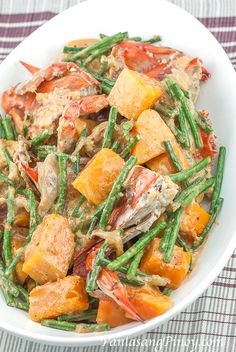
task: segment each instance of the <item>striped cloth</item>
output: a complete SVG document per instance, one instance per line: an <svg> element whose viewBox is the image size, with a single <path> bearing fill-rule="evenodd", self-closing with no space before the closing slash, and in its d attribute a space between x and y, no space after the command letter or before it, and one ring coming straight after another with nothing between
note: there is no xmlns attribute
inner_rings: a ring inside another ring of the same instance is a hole
<svg viewBox="0 0 236 352"><path fill-rule="evenodd" d="M183 312L174 319L156 329L134 339L122 341L112 341L111 345L97 347L77 348L49 346L28 341L5 332L0 330L0 352L74 352L79 350L83 352L91 352L106 351L117 352L121 350L133 352L145 351L186 352L196 351L201 352L231 352L236 351L236 281L236 253L234 253L224 269L215 281L202 296ZM79 0L20 0L0 0L0 60L4 59L13 48L38 27L51 18L57 13L80 2ZM213 34L223 46L235 68L236 68L236 0L171 0L171 2L184 8L198 18Z"/></svg>

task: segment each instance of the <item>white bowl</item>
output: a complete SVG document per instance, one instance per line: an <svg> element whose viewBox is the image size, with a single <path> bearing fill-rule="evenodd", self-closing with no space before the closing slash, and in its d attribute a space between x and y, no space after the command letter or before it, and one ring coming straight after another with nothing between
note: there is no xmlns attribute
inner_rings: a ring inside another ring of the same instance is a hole
<svg viewBox="0 0 236 352"><path fill-rule="evenodd" d="M199 56L213 76L208 83L202 85L201 95L198 104L198 108L206 108L213 120L215 130L218 136L218 144L224 144L227 148L227 159L222 194L225 199L224 206L219 218L220 225L215 227L211 234L202 254L198 266L194 270L188 280L172 295L174 303L173 308L164 314L143 324L133 323L116 328L108 332L79 335L75 333L65 332L44 327L31 321L26 313L6 306L0 295L0 327L20 336L50 344L77 346L99 344L106 340L139 334L152 329L172 318L196 299L212 282L220 272L232 253L236 245L236 219L235 212L236 190L235 184L236 178L236 160L235 156L236 146L236 75L230 61L218 42L200 22L183 10L163 0L136 1L128 0L102 0L85 2L69 9L55 17L32 34L12 52L0 66L0 93L11 85L30 77L17 61L22 60L37 66L44 66L53 61L68 40L83 37L96 37L99 33L114 34L115 32L128 30L131 36L140 36L147 38L154 34L160 34L167 46L179 48L193 56Z"/></svg>

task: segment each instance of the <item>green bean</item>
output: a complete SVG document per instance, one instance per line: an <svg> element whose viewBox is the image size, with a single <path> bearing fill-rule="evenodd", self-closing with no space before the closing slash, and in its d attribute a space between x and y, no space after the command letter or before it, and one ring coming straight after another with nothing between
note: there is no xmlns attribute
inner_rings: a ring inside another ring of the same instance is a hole
<svg viewBox="0 0 236 352"><path fill-rule="evenodd" d="M33 147L37 146L38 145L44 141L48 138L53 135L53 131L52 129L48 129L46 130L41 134L37 136L30 141L29 142L30 146Z"/></svg>
<svg viewBox="0 0 236 352"><path fill-rule="evenodd" d="M99 274L101 270L101 267L99 263L100 258L104 256L105 249L107 248L107 244L108 243L104 242L97 252L96 257L93 264L93 268L89 276L89 278L87 281L86 287L86 291L90 293L94 291Z"/></svg>
<svg viewBox="0 0 236 352"><path fill-rule="evenodd" d="M178 120L180 129L183 135L184 141L184 145L186 148L190 148L190 140L188 130L186 123L185 117L183 113L182 109L180 109L178 115Z"/></svg>
<svg viewBox="0 0 236 352"><path fill-rule="evenodd" d="M187 103L186 98L177 83L173 82L170 78L166 78L166 82L173 99L179 101L181 104L184 115L187 120L193 135L196 147L201 148L202 147L202 143L201 136L200 136L196 122L191 113Z"/></svg>
<svg viewBox="0 0 236 352"><path fill-rule="evenodd" d="M154 104L154 109L160 114L169 119L170 119L174 117L179 114L179 109L177 107L161 102L155 105Z"/></svg>
<svg viewBox="0 0 236 352"><path fill-rule="evenodd" d="M134 137L130 139L130 141L123 150L120 154L120 155L122 158L126 158L128 154L129 154L132 149L140 139L139 135L138 135L134 136Z"/></svg>
<svg viewBox="0 0 236 352"><path fill-rule="evenodd" d="M17 132L15 124L13 120L12 121L12 117L10 123L11 125L14 137L14 140L17 140L18 138L18 132Z"/></svg>
<svg viewBox="0 0 236 352"><path fill-rule="evenodd" d="M149 243L150 241L156 237L158 233L166 227L166 223L164 221L160 221L153 229L147 232L140 238L136 241L136 243L120 256L118 257L106 267L112 271L117 269L124 264L125 264L132 258L141 250L145 248Z"/></svg>
<svg viewBox="0 0 236 352"><path fill-rule="evenodd" d="M187 99L190 99L190 95L189 91L182 88L180 88L182 92Z"/></svg>
<svg viewBox="0 0 236 352"><path fill-rule="evenodd" d="M221 189L222 185L224 169L225 160L226 152L226 148L222 146L220 148L218 160L217 171L216 175L216 179L214 187L212 199L210 207L210 214L213 214L215 209L216 204L220 196Z"/></svg>
<svg viewBox="0 0 236 352"><path fill-rule="evenodd" d="M109 95L112 89L111 87L104 83L101 83L101 85L103 93L106 93L104 94Z"/></svg>
<svg viewBox="0 0 236 352"><path fill-rule="evenodd" d="M215 181L215 177L211 177L203 183L199 185L199 186L183 199L182 203L181 201L183 207L185 208L186 207L199 195L204 192L208 189L214 185Z"/></svg>
<svg viewBox="0 0 236 352"><path fill-rule="evenodd" d="M175 212L175 218L173 224L171 235L169 237L168 245L163 256L163 258L164 262L168 263L171 261L173 254L174 246L176 242L177 237L179 232L180 224L180 220L183 210L184 209L180 208Z"/></svg>
<svg viewBox="0 0 236 352"><path fill-rule="evenodd" d="M136 278L142 280L142 279L145 280L145 279L148 280L152 279L152 275L149 275L144 273L140 271L137 271L135 275ZM108 265L112 263L112 262L105 258L100 258L99 263L103 266L107 267ZM125 274L127 274L128 270L129 269L123 266L120 266L117 270L122 273Z"/></svg>
<svg viewBox="0 0 236 352"><path fill-rule="evenodd" d="M119 277L120 281L126 284L133 286L137 286L138 287L143 286L146 284L143 282L138 280L125 278L126 277Z"/></svg>
<svg viewBox="0 0 236 352"><path fill-rule="evenodd" d="M134 257L129 267L127 272L127 276L128 278L132 278L134 277L139 266L141 260L144 254L144 248L138 252Z"/></svg>
<svg viewBox="0 0 236 352"><path fill-rule="evenodd" d="M104 139L103 141L102 148L110 148L113 134L115 129L116 123L118 109L114 106L113 105L110 109L108 123L107 127L104 134Z"/></svg>
<svg viewBox="0 0 236 352"><path fill-rule="evenodd" d="M122 187L124 182L133 166L137 163L137 158L133 156L131 156L126 162L121 171L114 184L113 185L112 189L109 194L106 200L106 201L101 217L99 227L104 230L107 226L109 218L115 202L117 193L119 192Z"/></svg>
<svg viewBox="0 0 236 352"><path fill-rule="evenodd" d="M91 319L96 318L97 313L97 309L91 309L83 312L72 314L61 315L57 317L57 320L60 321L76 322L84 320L87 320Z"/></svg>
<svg viewBox="0 0 236 352"><path fill-rule="evenodd" d="M0 180L5 183L9 186L10 186L14 187L15 185L13 181L8 177L5 175L0 171Z"/></svg>
<svg viewBox="0 0 236 352"><path fill-rule="evenodd" d="M186 197L199 189L199 185L200 187L206 179L206 175L204 175L197 178L188 186L185 189L178 193L173 202L173 209L175 209L175 210L182 205L183 205L183 202Z"/></svg>
<svg viewBox="0 0 236 352"><path fill-rule="evenodd" d="M173 222L174 218L171 218L169 223L168 224L165 229L159 245L159 249L161 252L165 252L168 246L169 238L170 238L173 226Z"/></svg>
<svg viewBox="0 0 236 352"><path fill-rule="evenodd" d="M76 155L76 160L75 164L74 169L75 174L78 175L80 170L80 153L79 151Z"/></svg>
<svg viewBox="0 0 236 352"><path fill-rule="evenodd" d="M76 328L76 332L80 333L84 333L99 332L105 331L110 329L110 327L109 325L105 323L95 324L91 324L79 323L81 324L77 324Z"/></svg>
<svg viewBox="0 0 236 352"><path fill-rule="evenodd" d="M196 118L196 122L199 127L205 132L208 134L211 134L213 131L211 127L206 118L205 118L199 113L197 113Z"/></svg>
<svg viewBox="0 0 236 352"><path fill-rule="evenodd" d="M66 158L63 156L58 156L59 168L59 194L57 203L56 212L58 214L63 214L66 200L67 186L67 167Z"/></svg>
<svg viewBox="0 0 236 352"><path fill-rule="evenodd" d="M87 214L90 207L88 206L86 206L81 212L78 218L79 223L80 224L76 227L75 232L82 231L84 226L84 221L83 221L86 215Z"/></svg>
<svg viewBox="0 0 236 352"><path fill-rule="evenodd" d="M89 56L90 57L86 60L86 64L88 63L98 56L108 51L114 46L118 44L127 38L127 33L118 33L114 35L109 37L106 37L99 41L93 44L88 46L82 50L75 54L64 59L64 61L73 62L78 60L79 59L83 59Z"/></svg>
<svg viewBox="0 0 236 352"><path fill-rule="evenodd" d="M154 43L158 42L162 40L160 35L154 35L153 37L147 40L142 41L145 43L145 42L150 43Z"/></svg>
<svg viewBox="0 0 236 352"><path fill-rule="evenodd" d="M11 251L11 245L12 227L14 220L14 205L15 191L14 187L10 186L8 186L7 203L8 204L7 215L6 221L4 227L3 242L3 246L4 258L7 266L9 264L12 256Z"/></svg>
<svg viewBox="0 0 236 352"><path fill-rule="evenodd" d="M6 139L5 131L3 125L2 121L2 117L0 115L0 139Z"/></svg>
<svg viewBox="0 0 236 352"><path fill-rule="evenodd" d="M130 132L133 128L134 124L132 121L127 121L121 124L122 132L123 135L126 140L129 141L130 139Z"/></svg>
<svg viewBox="0 0 236 352"><path fill-rule="evenodd" d="M198 163L196 164L191 168L186 170L184 170L175 174L170 174L169 176L173 182L180 182L185 180L202 170L210 163L211 159L210 157L206 157Z"/></svg>
<svg viewBox="0 0 236 352"><path fill-rule="evenodd" d="M14 137L14 133L12 127L11 121L11 117L10 115L6 115L2 117L2 123L5 134L6 139L8 140L12 140L16 139Z"/></svg>
<svg viewBox="0 0 236 352"><path fill-rule="evenodd" d="M98 217L97 216L93 216L93 217L90 223L89 228L87 232L88 235L90 235L93 231L95 227L98 220Z"/></svg>
<svg viewBox="0 0 236 352"><path fill-rule="evenodd" d="M112 145L111 149L115 152L118 152L120 145L121 144L119 140L115 140L113 144Z"/></svg>
<svg viewBox="0 0 236 352"><path fill-rule="evenodd" d="M83 50L84 49L86 48L84 47L74 47L64 46L63 51L63 53L67 53L71 54L76 53Z"/></svg>
<svg viewBox="0 0 236 352"><path fill-rule="evenodd" d="M2 146L2 150L5 158L7 162L9 169L10 169L13 162L12 158L9 152L5 146Z"/></svg>
<svg viewBox="0 0 236 352"><path fill-rule="evenodd" d="M219 198L217 201L216 206L215 206L213 214L212 213L209 221L199 238L199 239L198 243L193 246L192 249L195 251L199 249L199 248L204 242L208 234L216 220L217 217L221 210L223 203L223 198Z"/></svg>
<svg viewBox="0 0 236 352"><path fill-rule="evenodd" d="M163 291L163 293L162 291L163 295L170 296L173 290L170 288L166 287Z"/></svg>
<svg viewBox="0 0 236 352"><path fill-rule="evenodd" d="M4 275L4 277L8 278L11 274L15 268L15 267L20 260L23 253L28 243L30 242L32 235L36 228L37 224L37 215L36 206L37 208L36 201L34 195L34 194L31 189L26 189L28 190L24 190L23 194L25 194L28 198L28 204L30 211L30 218L29 231L23 244L23 245L12 260L8 267L6 269Z"/></svg>
<svg viewBox="0 0 236 352"><path fill-rule="evenodd" d="M25 125L23 125L22 129L22 133L23 137L25 137L26 139L28 132L28 127Z"/></svg>
<svg viewBox="0 0 236 352"><path fill-rule="evenodd" d="M5 288L9 293L15 297L17 297L19 295L19 291L15 285L14 284L14 283L4 277L4 266L2 261L0 258L0 285L4 291Z"/></svg>
<svg viewBox="0 0 236 352"><path fill-rule="evenodd" d="M43 320L41 321L41 325L52 328L61 330L70 331L75 331L76 329L76 324L71 322L61 321L49 319L47 320Z"/></svg>
<svg viewBox="0 0 236 352"><path fill-rule="evenodd" d="M52 145L37 145L32 148L33 150L34 151L47 152L48 154L51 153L56 152L56 146Z"/></svg>
<svg viewBox="0 0 236 352"><path fill-rule="evenodd" d="M164 145L167 152L171 160L175 167L178 172L182 171L182 168L178 160L174 151L170 142L171 141L164 141Z"/></svg>
<svg viewBox="0 0 236 352"><path fill-rule="evenodd" d="M183 248L185 252L190 252L190 248L189 247L180 235L177 236L177 241L179 245Z"/></svg>
<svg viewBox="0 0 236 352"><path fill-rule="evenodd" d="M73 211L71 215L74 217L78 217L78 214L82 204L85 202L86 198L82 195L81 195L77 205Z"/></svg>

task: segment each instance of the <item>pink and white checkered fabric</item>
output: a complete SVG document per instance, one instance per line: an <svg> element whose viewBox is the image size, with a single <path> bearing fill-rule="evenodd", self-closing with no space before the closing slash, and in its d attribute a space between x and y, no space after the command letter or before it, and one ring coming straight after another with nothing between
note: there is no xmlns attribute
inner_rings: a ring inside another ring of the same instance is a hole
<svg viewBox="0 0 236 352"><path fill-rule="evenodd" d="M80 349L81 352L89 352L108 351L115 352L128 350L132 352L152 351L185 352L195 351L202 352L231 352L236 351L236 253L234 253L227 265L215 281L201 297L182 313L172 320L160 327L133 340L120 342L120 344L107 345L103 347L89 347ZM0 0L0 61L28 35L59 12L82 1L76 0ZM200 19L203 24L209 29L222 45L236 70L236 0L170 0L174 3L184 8ZM12 336L4 331L0 331L0 352L74 352L80 350L77 348L48 346L41 344L30 342L20 338Z"/></svg>

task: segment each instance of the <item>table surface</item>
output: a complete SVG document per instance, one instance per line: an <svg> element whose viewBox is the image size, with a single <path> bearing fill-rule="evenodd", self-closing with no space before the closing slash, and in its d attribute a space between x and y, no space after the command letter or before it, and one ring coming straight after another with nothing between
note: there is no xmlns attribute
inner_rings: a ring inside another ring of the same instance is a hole
<svg viewBox="0 0 236 352"><path fill-rule="evenodd" d="M133 339L129 342L125 341L113 342L108 345L98 347L76 348L52 346L31 342L0 330L0 352L72 352L77 351L88 352L129 350L131 352L155 351L178 352L189 352L193 351L204 352L231 352L236 351L236 251L215 281L202 296L183 312L174 319L152 331ZM80 2L79 0L0 0L0 60L4 59L15 46L39 26L61 11ZM200 19L218 39L227 53L232 63L236 69L236 0L171 0L171 2L182 7Z"/></svg>

